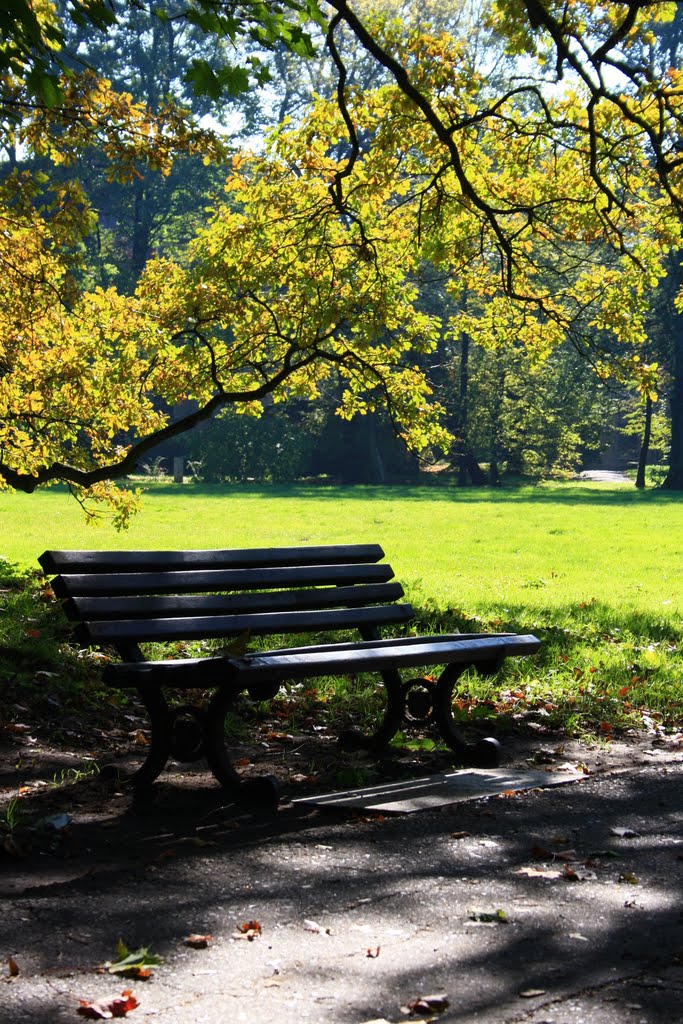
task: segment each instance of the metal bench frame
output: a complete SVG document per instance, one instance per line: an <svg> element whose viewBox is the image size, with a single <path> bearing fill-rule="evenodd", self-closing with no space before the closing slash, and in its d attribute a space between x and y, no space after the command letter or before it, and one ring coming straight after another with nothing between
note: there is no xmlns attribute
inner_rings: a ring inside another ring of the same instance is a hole
<svg viewBox="0 0 683 1024"><path fill-rule="evenodd" d="M171 757L186 763L205 757L216 779L236 797L277 798L271 777L242 782L225 746L225 717L244 690L255 700L272 699L285 681L377 671L386 689L386 711L376 731L368 736L351 729L339 738L346 749L382 750L403 724L434 724L458 761L483 767L498 764L499 744L489 737L470 747L464 742L452 720L452 694L458 678L469 667L485 674L496 673L506 657L533 654L541 645L535 636L510 634L462 634L382 639L381 627L406 625L414 617L412 606L398 601L404 594L379 545L332 545L294 548L166 551L47 551L38 559L45 573L56 575L51 584L73 625L76 638L84 645L113 646L123 661L105 666L104 682L116 688L136 688L151 718L151 740L145 761L130 781L137 786L149 784L159 775ZM352 629L362 636L358 641L232 654L229 650L219 656L146 661L139 644L152 641L219 639ZM170 708L163 691L193 689L214 690L206 708L190 704ZM444 666L437 678L419 676L404 680L401 671L430 665Z"/></svg>

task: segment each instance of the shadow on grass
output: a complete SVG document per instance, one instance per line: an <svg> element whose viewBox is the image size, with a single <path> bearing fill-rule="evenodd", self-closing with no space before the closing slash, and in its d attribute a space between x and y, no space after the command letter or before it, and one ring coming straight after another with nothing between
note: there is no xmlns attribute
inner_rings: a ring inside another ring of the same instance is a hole
<svg viewBox="0 0 683 1024"><path fill-rule="evenodd" d="M565 504L575 505L582 503L619 507L672 504L683 501L683 493L656 489L639 490L625 485L611 487L600 484L570 483L559 486L547 485L524 485L505 487L459 488L452 482L444 483L436 481L428 484L421 482L414 485L336 485L323 481L319 483L267 484L206 484L192 483L180 485L153 482L142 486L150 496L214 498L218 499L252 497L295 499L337 500L407 501L437 501L466 503Z"/></svg>
<svg viewBox="0 0 683 1024"><path fill-rule="evenodd" d="M541 639L569 647L589 641L602 642L616 641L630 638L644 644L665 642L676 645L683 642L683 619L638 609L618 608L596 599L584 602L541 608L506 602L505 606L489 607L485 615L472 617L457 611L443 611L427 608L416 608L416 620L419 630L431 633L460 631L472 632L483 627L493 632L535 633Z"/></svg>

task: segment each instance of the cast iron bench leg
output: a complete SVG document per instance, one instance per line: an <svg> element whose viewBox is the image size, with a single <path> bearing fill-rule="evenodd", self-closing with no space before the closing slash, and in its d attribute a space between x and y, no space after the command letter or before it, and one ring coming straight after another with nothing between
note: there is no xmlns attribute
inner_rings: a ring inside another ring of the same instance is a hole
<svg viewBox="0 0 683 1024"><path fill-rule="evenodd" d="M255 779L243 780L232 764L225 742L225 717L235 701L236 691L229 687L219 687L213 695L206 711L204 721L204 754L211 771L228 795L237 802L277 806L281 793L281 788L277 779L271 775L261 776Z"/></svg>
<svg viewBox="0 0 683 1024"><path fill-rule="evenodd" d="M168 706L164 696L160 689L139 687L138 691L141 699L149 715L151 727L151 739L146 758L142 766L130 777L130 783L136 787L143 787L153 782L163 770L171 753L171 732Z"/></svg>
<svg viewBox="0 0 683 1024"><path fill-rule="evenodd" d="M385 748L399 729L405 717L405 708L404 685L399 671L394 669L387 669L380 672L384 683L386 694L386 708L380 725L376 731L369 736L356 729L349 729L341 733L339 737L339 742L342 748L347 751L367 750L376 752Z"/></svg>
<svg viewBox="0 0 683 1024"><path fill-rule="evenodd" d="M185 763L196 761L204 756L205 713L199 708L188 704L170 708L160 687L138 687L138 692L150 718L151 738L146 759L140 768L130 777L129 782L137 788L149 785L158 777L171 757Z"/></svg>
<svg viewBox="0 0 683 1024"><path fill-rule="evenodd" d="M467 745L454 725L452 713L452 700L453 690L458 679L467 666L453 664L445 667L433 691L433 718L443 739L455 754L460 763L480 768L495 767L500 763L500 744L494 737L488 737L480 740L474 745Z"/></svg>

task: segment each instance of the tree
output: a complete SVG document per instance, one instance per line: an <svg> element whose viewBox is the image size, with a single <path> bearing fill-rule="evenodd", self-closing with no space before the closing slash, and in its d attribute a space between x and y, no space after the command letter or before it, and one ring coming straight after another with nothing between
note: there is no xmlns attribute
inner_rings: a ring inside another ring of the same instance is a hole
<svg viewBox="0 0 683 1024"><path fill-rule="evenodd" d="M678 244L682 201L678 133L682 103L674 68L655 80L640 58L649 18L670 16L670 4L541 4L499 0L490 18L513 57L523 55L524 78L493 91L459 39L422 22L406 31L402 20L377 17L346 0L331 0L327 19L310 3L201 2L178 14L219 37L254 38L266 48L282 42L295 52L308 51L303 18L321 27L338 82L332 99L319 98L299 123L281 128L262 157L236 156L226 187L228 195L180 259L148 260L134 295L77 286L79 254L92 217L81 189L61 184L47 200L15 172L5 182L6 261L13 289L1 327L0 476L23 490L62 479L118 502L123 517L131 505L106 487L161 441L207 418L223 405L314 396L333 372L344 379L340 415L362 414L386 402L398 430L414 445L446 442L419 355L433 349L444 325L420 309L417 283L420 267L428 263L444 275L455 298L464 287L473 298L448 328L464 331L482 347L521 346L541 360L568 337L591 346L598 371L632 374L645 394L653 376L634 354L644 335L644 315L668 248ZM8 152L19 142L63 165L97 141L121 181L135 181L139 161L166 170L179 152L219 159L225 152L212 133L198 129L175 103L150 112L88 71L76 75L50 46L65 36L46 4L30 46L19 16L7 65L14 76L3 94ZM239 69L193 62L188 78L210 96L248 85L251 56ZM349 32L381 70L377 89L354 89L338 38ZM194 410L171 422L160 410L191 399ZM103 4L70 6L71 16L100 18Z"/></svg>

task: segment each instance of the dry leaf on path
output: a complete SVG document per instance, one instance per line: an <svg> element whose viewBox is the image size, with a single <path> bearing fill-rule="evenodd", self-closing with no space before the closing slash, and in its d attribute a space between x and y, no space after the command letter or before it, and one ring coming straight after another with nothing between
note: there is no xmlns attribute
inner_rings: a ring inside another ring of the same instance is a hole
<svg viewBox="0 0 683 1024"><path fill-rule="evenodd" d="M140 1004L130 990L124 990L121 995L107 1002L81 1000L77 1011L81 1016L91 1019L108 1019L125 1017L128 1012L136 1008Z"/></svg>
<svg viewBox="0 0 683 1024"><path fill-rule="evenodd" d="M629 871L625 871L620 873L618 878L618 882L624 884L624 883L636 885L639 884L639 878L633 872Z"/></svg>
<svg viewBox="0 0 683 1024"><path fill-rule="evenodd" d="M408 1010L412 1013L440 1013L449 1007L449 1000L447 994L443 993L437 993L418 997L407 1004Z"/></svg>
<svg viewBox="0 0 683 1024"><path fill-rule="evenodd" d="M468 912L469 919L478 923L487 924L497 924L508 923L509 920L505 911L501 909L486 910L470 909Z"/></svg>
<svg viewBox="0 0 683 1024"><path fill-rule="evenodd" d="M528 866L518 869L516 873L530 877L534 877L550 879L557 879L561 877L563 873L560 869L543 867Z"/></svg>
<svg viewBox="0 0 683 1024"><path fill-rule="evenodd" d="M577 858L576 850L556 851L552 851L540 844L535 844L532 848L532 855L534 859L545 861L570 861Z"/></svg>
<svg viewBox="0 0 683 1024"><path fill-rule="evenodd" d="M262 932L262 926L257 920L251 920L247 922L244 922L237 926L238 930L232 935L233 939L244 939L251 941L260 936Z"/></svg>
<svg viewBox="0 0 683 1024"><path fill-rule="evenodd" d="M214 937L210 934L203 935L194 933L185 937L184 942L185 945L196 949L206 949Z"/></svg>
<svg viewBox="0 0 683 1024"><path fill-rule="evenodd" d="M162 957L151 953L148 947L142 947L135 951L130 951L123 941L119 938L116 949L116 960L106 962L103 967L108 973L146 980L151 976L153 968L160 965L164 962Z"/></svg>
<svg viewBox="0 0 683 1024"><path fill-rule="evenodd" d="M569 881L576 881L581 882L597 880L597 874L591 870L565 864L562 873L562 877Z"/></svg>

